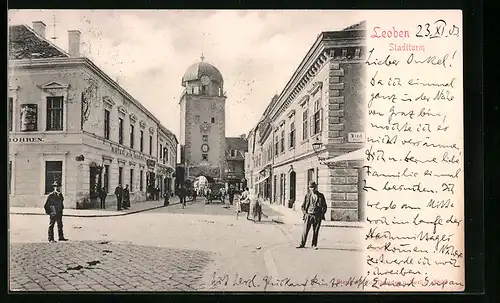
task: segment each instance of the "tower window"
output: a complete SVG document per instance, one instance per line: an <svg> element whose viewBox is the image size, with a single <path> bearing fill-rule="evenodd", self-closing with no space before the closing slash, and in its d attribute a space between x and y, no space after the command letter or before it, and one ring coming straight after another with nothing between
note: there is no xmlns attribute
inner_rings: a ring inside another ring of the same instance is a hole
<svg viewBox="0 0 500 303"><path fill-rule="evenodd" d="M208 161L208 154L202 154L202 160L207 161Z"/></svg>
<svg viewBox="0 0 500 303"><path fill-rule="evenodd" d="M208 135L203 135L202 140L204 143L208 142Z"/></svg>
<svg viewBox="0 0 500 303"><path fill-rule="evenodd" d="M198 123L200 122L200 117L201 116L197 115L195 117L195 122Z"/></svg>
<svg viewBox="0 0 500 303"><path fill-rule="evenodd" d="M211 123L215 123L215 117L211 117Z"/></svg>

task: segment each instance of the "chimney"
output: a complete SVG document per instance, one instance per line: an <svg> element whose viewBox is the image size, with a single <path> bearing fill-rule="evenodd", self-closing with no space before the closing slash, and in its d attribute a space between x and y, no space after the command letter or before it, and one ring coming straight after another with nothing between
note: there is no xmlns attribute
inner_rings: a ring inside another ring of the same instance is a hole
<svg viewBox="0 0 500 303"><path fill-rule="evenodd" d="M246 140L246 134L242 134L240 137L245 140Z"/></svg>
<svg viewBox="0 0 500 303"><path fill-rule="evenodd" d="M33 22L32 23L32 27L35 32L42 37L45 38L45 31L46 25L41 21L35 21Z"/></svg>
<svg viewBox="0 0 500 303"><path fill-rule="evenodd" d="M69 30L68 33L69 41L68 52L71 57L80 57L80 36L81 34L79 30Z"/></svg>

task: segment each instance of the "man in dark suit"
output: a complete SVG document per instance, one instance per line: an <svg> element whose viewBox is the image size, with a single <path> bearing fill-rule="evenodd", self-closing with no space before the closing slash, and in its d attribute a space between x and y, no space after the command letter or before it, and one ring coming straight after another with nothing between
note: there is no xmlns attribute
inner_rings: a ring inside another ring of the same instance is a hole
<svg viewBox="0 0 500 303"><path fill-rule="evenodd" d="M327 206L325 196L317 190L317 184L312 181L309 184L309 190L304 199L304 201L301 207L303 213L304 229L300 245L296 248L304 248L305 246L308 234L312 225L313 230L312 247L317 250L317 245L320 226L321 224L321 220L325 220L325 214L327 210Z"/></svg>
<svg viewBox="0 0 500 303"><path fill-rule="evenodd" d="M44 207L46 214L50 216L50 219L48 231L48 239L50 243L55 243L54 236L54 226L57 221L58 233L59 241L68 241L64 236L62 219L63 215L64 203L63 205L64 198L62 194L59 190L59 184L56 180L53 184L53 191L48 196Z"/></svg>
<svg viewBox="0 0 500 303"><path fill-rule="evenodd" d="M128 185L128 183L123 190L123 201L122 206L125 210L129 209L130 205L130 193Z"/></svg>
<svg viewBox="0 0 500 303"><path fill-rule="evenodd" d="M181 185L178 190L178 195L180 199L180 202L182 206L182 208L185 208L186 204L187 188L186 190L185 185Z"/></svg>
<svg viewBox="0 0 500 303"><path fill-rule="evenodd" d="M115 191L114 192L117 199L117 211L122 210L122 206L123 192L123 188L121 184L119 184L115 189Z"/></svg>

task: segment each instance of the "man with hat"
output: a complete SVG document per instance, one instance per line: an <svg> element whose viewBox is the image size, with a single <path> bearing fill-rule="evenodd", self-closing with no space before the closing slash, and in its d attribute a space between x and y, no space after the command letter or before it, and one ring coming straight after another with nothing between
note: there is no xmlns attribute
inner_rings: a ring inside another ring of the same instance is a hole
<svg viewBox="0 0 500 303"><path fill-rule="evenodd" d="M325 199L324 195L317 190L317 184L312 181L309 184L309 190L304 199L304 201L301 207L303 214L304 228L302 237L300 245L296 248L304 248L305 246L308 234L312 225L313 230L312 247L317 250L317 245L320 226L321 224L321 220L325 220L325 216L327 209L326 199Z"/></svg>
<svg viewBox="0 0 500 303"><path fill-rule="evenodd" d="M54 190L48 196L44 207L46 214L50 216L50 221L48 231L48 239L50 243L55 243L54 236L54 226L57 221L58 233L59 241L68 241L64 238L63 229L63 225L62 221L64 205L63 204L64 198L62 194L59 190L60 184L55 180L52 185Z"/></svg>

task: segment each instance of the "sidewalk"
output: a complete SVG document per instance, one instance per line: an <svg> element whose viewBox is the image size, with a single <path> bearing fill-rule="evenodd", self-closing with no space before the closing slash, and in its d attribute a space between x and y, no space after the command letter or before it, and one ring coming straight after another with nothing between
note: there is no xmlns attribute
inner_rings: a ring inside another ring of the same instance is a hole
<svg viewBox="0 0 500 303"><path fill-rule="evenodd" d="M273 221L278 223L282 223L292 225L303 225L302 216L302 212L299 210L294 210L278 204L271 204L266 201L262 203L264 206L269 208L273 211L273 215L269 215L269 218ZM363 228L363 224L360 222L351 222L329 221L322 221L321 227L342 227L359 228ZM265 207L262 212L266 213Z"/></svg>
<svg viewBox="0 0 500 303"><path fill-rule="evenodd" d="M123 216L146 211L163 207L164 200L159 201L148 201L135 203L131 204L131 207L127 210L117 211L115 207L107 209L83 209L85 210L77 209L64 209L64 217L108 217ZM43 208L27 207L9 207L9 214L34 215L46 215ZM170 199L169 206L174 205L180 203L179 198L176 196Z"/></svg>

